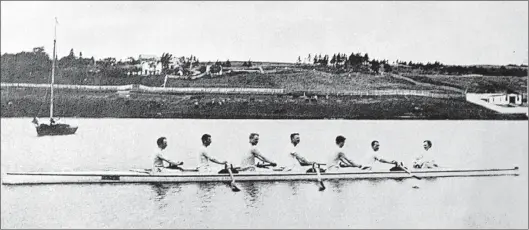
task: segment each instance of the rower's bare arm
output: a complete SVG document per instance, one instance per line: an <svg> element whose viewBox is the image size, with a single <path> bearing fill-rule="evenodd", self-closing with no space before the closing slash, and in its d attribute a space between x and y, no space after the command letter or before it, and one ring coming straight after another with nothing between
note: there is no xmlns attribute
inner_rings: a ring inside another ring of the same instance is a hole
<svg viewBox="0 0 529 230"><path fill-rule="evenodd" d="M363 166L360 164L358 164L354 162L345 156L345 154L341 153L340 156L341 160L344 160L349 163L352 167L356 167L360 168Z"/></svg>
<svg viewBox="0 0 529 230"><path fill-rule="evenodd" d="M158 154L158 158L160 158L162 160L174 165L180 165L184 163L182 162L176 162L166 158L160 154Z"/></svg>
<svg viewBox="0 0 529 230"><path fill-rule="evenodd" d="M398 162L396 161L392 160L394 161L389 161L382 158L377 158L375 159L382 163L391 164L395 164Z"/></svg>
<svg viewBox="0 0 529 230"><path fill-rule="evenodd" d="M272 164L274 164L274 162L268 159L261 154L259 150L255 149L252 152L255 157L262 161Z"/></svg>
<svg viewBox="0 0 529 230"><path fill-rule="evenodd" d="M220 164L225 164L228 162L226 161L222 162L210 156L206 153L202 153L204 157L205 157L209 160L215 163Z"/></svg>
<svg viewBox="0 0 529 230"><path fill-rule="evenodd" d="M315 162L311 162L307 160L303 157L299 155L296 153L291 153L300 163L302 165L311 165Z"/></svg>

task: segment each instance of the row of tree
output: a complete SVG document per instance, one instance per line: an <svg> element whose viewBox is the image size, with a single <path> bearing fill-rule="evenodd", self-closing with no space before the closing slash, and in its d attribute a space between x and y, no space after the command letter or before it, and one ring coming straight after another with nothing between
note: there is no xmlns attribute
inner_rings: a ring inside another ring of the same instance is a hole
<svg viewBox="0 0 529 230"><path fill-rule="evenodd" d="M449 74L453 75L470 74L479 74L487 76L527 76L527 66L521 66L511 65L498 67L476 66L461 66L445 65L437 61L425 63L399 60L390 65L387 60L381 60L371 59L367 53L352 53L348 56L344 53L336 53L331 56L318 54L313 56L309 54L305 60L309 60L312 66L322 67L344 71L371 72L416 72L428 74ZM124 61L109 57L95 61L94 57L85 58L80 51L77 56L72 48L68 55L57 60L56 82L67 84L83 84L95 78L124 77L131 71L136 72L141 71L141 61L131 57ZM51 72L51 55L47 54L43 47L35 47L32 52L22 52L14 54L2 54L1 59L1 77L3 82L18 82L47 83ZM205 71L205 65L211 65L211 63L201 63L196 56L179 57L180 67L176 69L170 64L174 56L168 53L163 53L160 60L164 73L173 73L181 70L185 73L192 73L191 68L198 68ZM216 61L212 70L216 70L222 67L231 67L232 63L228 60L224 62ZM243 63L243 67L250 67L254 64L250 60ZM301 57L298 57L298 63L301 63Z"/></svg>
<svg viewBox="0 0 529 230"><path fill-rule="evenodd" d="M425 63L397 60L393 64L389 64L387 60L382 60L370 59L368 53L353 53L348 56L344 53L337 53L332 55L332 57L328 55L314 54L314 57L309 53L304 62L299 55L296 63L299 65L303 63L307 64L307 61L312 61L311 65L329 67L339 69L344 69L348 71L365 72L372 72L376 73L385 72L418 72L426 74L447 74L451 75L478 74L488 76L527 76L527 65L514 65L502 66L498 68L482 66L470 66L444 65L438 61Z"/></svg>
<svg viewBox="0 0 529 230"><path fill-rule="evenodd" d="M387 60L382 60L370 59L368 54L352 53L348 56L344 53L336 53L332 55L332 57L326 54L322 56L321 54L316 54L312 57L310 53L306 60L312 61L313 65L322 66L326 67L329 66L335 68L344 69L361 72L373 72L378 73L382 71L391 71L392 67L389 65ZM301 57L298 57L297 63L300 64L302 63Z"/></svg>

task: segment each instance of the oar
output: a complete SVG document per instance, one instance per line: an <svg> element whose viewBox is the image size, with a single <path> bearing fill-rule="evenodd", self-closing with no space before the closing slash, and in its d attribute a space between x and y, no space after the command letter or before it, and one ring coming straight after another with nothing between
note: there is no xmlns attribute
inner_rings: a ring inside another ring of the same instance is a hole
<svg viewBox="0 0 529 230"><path fill-rule="evenodd" d="M398 163L397 166L403 170L411 176L416 179L421 180L422 180L422 178L412 174L412 173L401 164Z"/></svg>
<svg viewBox="0 0 529 230"><path fill-rule="evenodd" d="M319 187L319 191L322 191L326 189L321 177L321 175L319 169L319 165L321 164L318 164L318 168L315 167L316 163L313 164L313 169L314 169L317 175L317 178Z"/></svg>
<svg viewBox="0 0 529 230"><path fill-rule="evenodd" d="M241 191L240 190L237 186L232 172L230 168L227 167L227 163L225 166L232 180L230 183L230 188L231 186L232 191L237 192ZM233 167L231 164L230 166L233 168Z"/></svg>

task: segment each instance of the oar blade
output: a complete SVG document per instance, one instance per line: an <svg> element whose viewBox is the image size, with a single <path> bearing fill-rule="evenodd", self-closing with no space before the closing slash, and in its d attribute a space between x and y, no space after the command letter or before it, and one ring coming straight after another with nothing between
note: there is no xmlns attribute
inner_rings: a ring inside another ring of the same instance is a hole
<svg viewBox="0 0 529 230"><path fill-rule="evenodd" d="M234 192L238 192L241 191L236 184L237 183L232 183L234 182L230 183L231 190Z"/></svg>
<svg viewBox="0 0 529 230"><path fill-rule="evenodd" d="M323 182L321 181L319 181L318 185L319 183L319 191L324 191L326 188Z"/></svg>

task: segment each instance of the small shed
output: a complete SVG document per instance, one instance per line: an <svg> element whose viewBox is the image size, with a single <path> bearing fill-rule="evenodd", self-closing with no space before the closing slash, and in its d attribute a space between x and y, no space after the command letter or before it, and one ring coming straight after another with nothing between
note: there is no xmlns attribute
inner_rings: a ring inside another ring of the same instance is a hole
<svg viewBox="0 0 529 230"><path fill-rule="evenodd" d="M492 94L485 98L483 99L486 101L493 104L500 105L506 105L510 104L521 105L522 103L522 95L517 93L505 93L503 94Z"/></svg>

